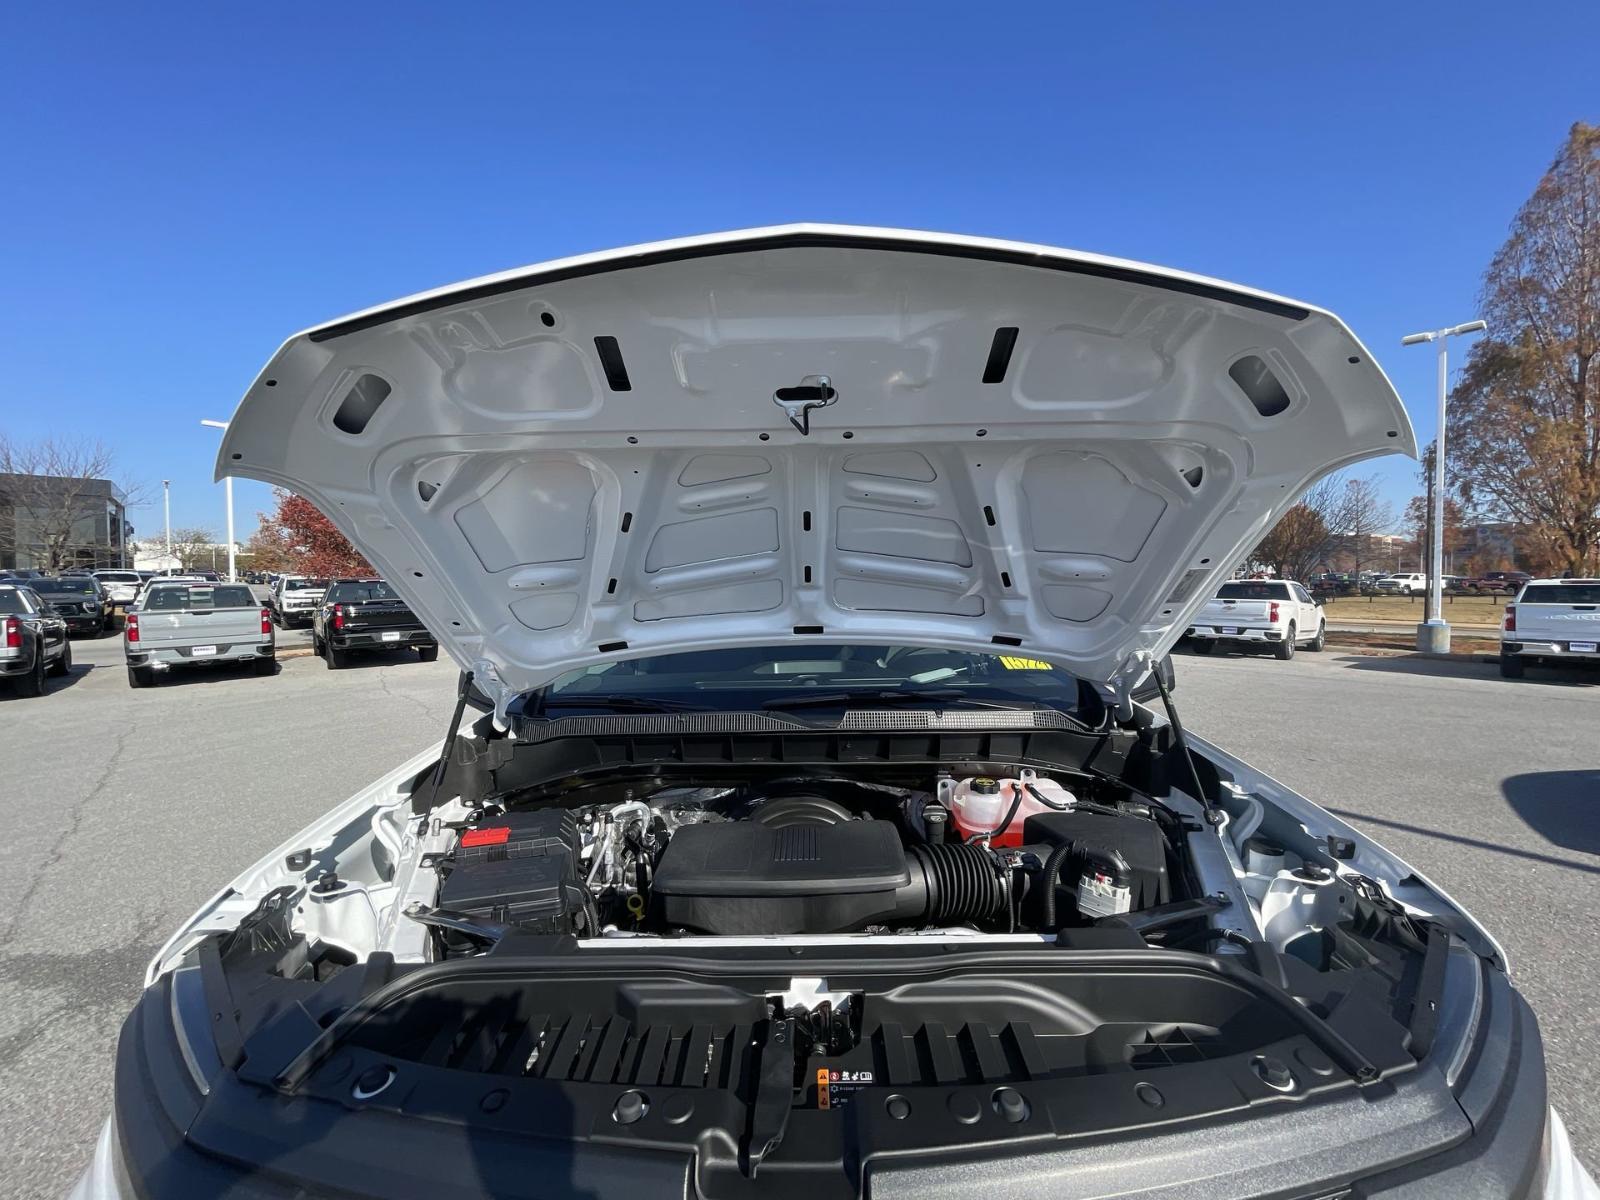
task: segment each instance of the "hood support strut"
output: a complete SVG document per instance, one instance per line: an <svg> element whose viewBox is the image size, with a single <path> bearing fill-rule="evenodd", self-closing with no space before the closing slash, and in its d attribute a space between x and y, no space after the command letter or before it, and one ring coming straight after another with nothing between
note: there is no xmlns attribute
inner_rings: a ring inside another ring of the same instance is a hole
<svg viewBox="0 0 1600 1200"><path fill-rule="evenodd" d="M1150 662L1151 674L1161 698L1165 712L1173 731L1173 740L1183 762L1188 767L1189 783L1193 787L1194 797L1204 810L1207 823L1219 829L1223 820L1223 814L1215 808L1204 787L1188 745L1183 728L1169 690L1156 661L1152 658Z"/></svg>

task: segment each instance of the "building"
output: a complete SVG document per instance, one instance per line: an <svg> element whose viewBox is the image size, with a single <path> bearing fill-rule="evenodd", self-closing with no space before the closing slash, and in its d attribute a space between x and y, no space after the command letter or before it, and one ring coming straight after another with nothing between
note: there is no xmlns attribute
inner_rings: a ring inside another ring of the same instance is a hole
<svg viewBox="0 0 1600 1200"><path fill-rule="evenodd" d="M131 561L132 526L127 519L125 494L112 482L104 479L34 475L0 474L0 569L23 568L57 571L73 568L126 568Z"/></svg>

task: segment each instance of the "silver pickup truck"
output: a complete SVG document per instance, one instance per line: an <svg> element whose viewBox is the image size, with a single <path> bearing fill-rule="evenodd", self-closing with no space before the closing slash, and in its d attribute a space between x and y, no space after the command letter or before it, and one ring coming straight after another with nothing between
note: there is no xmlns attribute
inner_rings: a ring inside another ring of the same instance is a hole
<svg viewBox="0 0 1600 1200"><path fill-rule="evenodd" d="M130 686L136 688L150 685L158 674L180 667L217 662L252 663L258 675L272 675L275 670L275 634L267 612L246 585L155 580L146 587L135 609L128 613L124 634L124 647Z"/></svg>

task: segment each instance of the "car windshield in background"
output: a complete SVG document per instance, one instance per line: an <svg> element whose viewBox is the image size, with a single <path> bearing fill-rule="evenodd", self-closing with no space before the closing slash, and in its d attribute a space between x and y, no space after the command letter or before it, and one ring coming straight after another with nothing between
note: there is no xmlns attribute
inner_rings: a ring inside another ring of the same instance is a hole
<svg viewBox="0 0 1600 1200"><path fill-rule="evenodd" d="M372 582L336 584L327 599L340 602L353 603L371 601L397 601L399 597L389 585L380 581Z"/></svg>
<svg viewBox="0 0 1600 1200"><path fill-rule="evenodd" d="M163 584L152 588L142 606L145 611L174 611L195 609L256 607L256 602L248 587L240 585L209 586L203 585L188 586Z"/></svg>
<svg viewBox="0 0 1600 1200"><path fill-rule="evenodd" d="M1600 605L1600 583L1552 583L1528 585L1518 603L1525 604Z"/></svg>
<svg viewBox="0 0 1600 1200"><path fill-rule="evenodd" d="M140 578L135 572L98 572L95 577L103 582L124 583L138 583Z"/></svg>
<svg viewBox="0 0 1600 1200"><path fill-rule="evenodd" d="M315 590L326 589L327 583L323 580L301 579L291 579L284 582L285 591Z"/></svg>
<svg viewBox="0 0 1600 1200"><path fill-rule="evenodd" d="M1051 709L1072 714L1099 703L1092 691L1082 698L1077 679L1045 662L1020 655L993 655L915 646L792 644L779 646L684 652L603 664L570 672L553 681L529 712L542 707L564 713L588 705L600 709L656 703L716 711L753 711L797 702L808 707L865 709L925 700L928 708L965 704Z"/></svg>
<svg viewBox="0 0 1600 1200"><path fill-rule="evenodd" d="M54 594L58 595L69 594L95 594L97 585L93 578L85 577L71 577L69 578L36 580L33 584L35 590L43 594Z"/></svg>
<svg viewBox="0 0 1600 1200"><path fill-rule="evenodd" d="M1286 600L1289 594L1286 584L1262 581L1239 581L1224 584L1217 593L1217 599L1246 600Z"/></svg>

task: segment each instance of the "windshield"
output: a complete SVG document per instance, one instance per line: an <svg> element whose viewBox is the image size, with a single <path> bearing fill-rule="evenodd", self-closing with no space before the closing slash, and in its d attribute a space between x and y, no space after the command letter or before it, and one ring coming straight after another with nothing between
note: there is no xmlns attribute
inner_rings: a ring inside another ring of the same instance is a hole
<svg viewBox="0 0 1600 1200"><path fill-rule="evenodd" d="M386 601L399 600L398 596L388 584L382 581L367 581L356 583L343 583L335 585L331 588L327 597L329 601L352 603L371 601Z"/></svg>
<svg viewBox="0 0 1600 1200"><path fill-rule="evenodd" d="M1532 584L1527 587L1518 601L1518 605L1533 604L1600 605L1600 583L1553 583L1549 584Z"/></svg>
<svg viewBox="0 0 1600 1200"><path fill-rule="evenodd" d="M135 583L139 582L139 576L132 572L100 572L95 576L103 582L120 583Z"/></svg>
<svg viewBox="0 0 1600 1200"><path fill-rule="evenodd" d="M968 703L1080 713L1080 705L1099 709L1092 688L1082 697L1077 679L1047 663L1018 655L993 655L917 646L795 644L779 646L673 653L579 669L559 677L541 694L542 705L563 712L583 707L586 697L657 701L715 711L753 711L799 701L809 706L859 709L924 698L928 709Z"/></svg>
<svg viewBox="0 0 1600 1200"><path fill-rule="evenodd" d="M1286 584L1260 581L1242 581L1224 584L1217 593L1217 599L1248 600L1283 600L1289 597L1288 589Z"/></svg>
<svg viewBox="0 0 1600 1200"><path fill-rule="evenodd" d="M34 585L36 591L45 594L96 594L96 583L94 579L85 577L74 577L59 579L44 579L36 581Z"/></svg>
<svg viewBox="0 0 1600 1200"><path fill-rule="evenodd" d="M308 579L290 579L284 581L284 591L319 590L325 589L327 581Z"/></svg>
<svg viewBox="0 0 1600 1200"><path fill-rule="evenodd" d="M191 609L234 608L256 607L254 598L248 587L241 585L196 585L160 584L152 587L142 606L145 611L173 611Z"/></svg>

